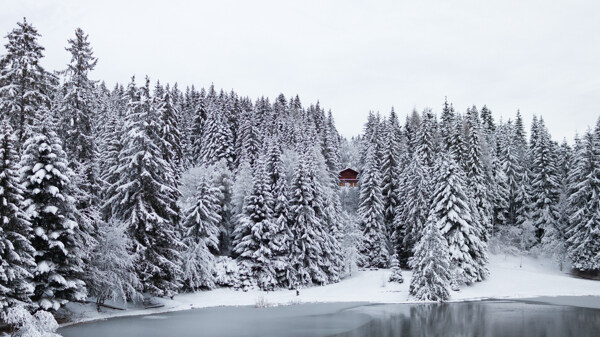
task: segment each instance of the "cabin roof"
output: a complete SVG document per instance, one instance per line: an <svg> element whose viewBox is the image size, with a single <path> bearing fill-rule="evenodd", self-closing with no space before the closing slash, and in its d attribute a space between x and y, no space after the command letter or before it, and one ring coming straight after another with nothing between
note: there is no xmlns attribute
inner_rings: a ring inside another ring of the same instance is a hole
<svg viewBox="0 0 600 337"><path fill-rule="evenodd" d="M345 169L341 171L340 170L340 174L345 172L349 172L357 175L358 173L358 172L350 168L347 168Z"/></svg>

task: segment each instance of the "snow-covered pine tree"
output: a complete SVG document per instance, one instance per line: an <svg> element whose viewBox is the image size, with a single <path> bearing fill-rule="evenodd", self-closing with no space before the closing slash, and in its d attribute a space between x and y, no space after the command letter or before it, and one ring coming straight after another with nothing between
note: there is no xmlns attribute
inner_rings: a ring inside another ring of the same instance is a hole
<svg viewBox="0 0 600 337"><path fill-rule="evenodd" d="M415 153L419 156L422 163L430 172L435 165L436 157L438 147L436 142L437 140L437 123L435 114L433 113L431 109L425 109L422 114L422 120L418 131L414 140L414 145L413 145Z"/></svg>
<svg viewBox="0 0 600 337"><path fill-rule="evenodd" d="M258 158L260 149L262 148L260 132L255 120L254 111L244 111L241 115L240 129L238 131L238 146L236 147L237 155L236 156L238 163L247 160L252 166Z"/></svg>
<svg viewBox="0 0 600 337"><path fill-rule="evenodd" d="M358 225L359 221L356 215L348 214L345 210L342 214L343 228L343 238L341 244L341 246L343 257L344 268L342 277L349 276L355 271L360 259L360 253L362 242L362 237L360 229Z"/></svg>
<svg viewBox="0 0 600 337"><path fill-rule="evenodd" d="M363 168L360 174L360 203L358 212L360 219L360 228L363 234L363 241L361 253L363 260L361 264L364 267L387 267L389 262L389 254L386 243L387 233L383 219L383 203L381 191L381 175L379 171L379 161L376 154L376 146L372 141L368 141L367 148Z"/></svg>
<svg viewBox="0 0 600 337"><path fill-rule="evenodd" d="M262 158L255 164L253 190L247 198L246 205L239 217L238 223L233 234L233 252L244 269L250 272L250 274L241 276L253 278L262 290L271 290L278 284L272 259L272 242L276 229L272 218L273 208L273 198L271 192L270 180L265 165L265 160Z"/></svg>
<svg viewBox="0 0 600 337"><path fill-rule="evenodd" d="M453 137L455 130L455 118L456 118L454 110L451 104L448 103L447 97L446 96L441 115L440 130L440 135L442 138L442 150L450 151L453 144Z"/></svg>
<svg viewBox="0 0 600 337"><path fill-rule="evenodd" d="M535 120L532 125L531 158L532 162L531 171L532 213L531 218L536 229L538 240L545 245L555 240L562 240L554 236L560 232L558 221L559 216L557 208L560 192L557 178L557 173L555 147L545 126L542 117L539 121Z"/></svg>
<svg viewBox="0 0 600 337"><path fill-rule="evenodd" d="M274 268L276 273L278 285L282 287L289 286L288 278L289 268L289 255L292 235L290 231L289 196L288 186L286 174L282 157L282 150L280 146L274 139L266 140L267 151L266 166L269 177L273 202L273 220L275 227L275 232L271 242Z"/></svg>
<svg viewBox="0 0 600 337"><path fill-rule="evenodd" d="M232 206L232 217L235 218L243 212L245 208L247 199L245 198L253 191L253 170L251 166L248 161L243 161L239 166L236 171L235 178L232 189L232 198L231 202Z"/></svg>
<svg viewBox="0 0 600 337"><path fill-rule="evenodd" d="M184 288L190 290L196 290L202 288L213 288L215 284L213 280L214 257L211 251L218 251L219 224L221 219L219 213L219 196L220 192L218 188L213 186L208 177L202 176L197 184L194 203L185 212L186 216L183 222L185 233L183 241L186 246L182 259L183 267L183 276Z"/></svg>
<svg viewBox="0 0 600 337"><path fill-rule="evenodd" d="M314 283L325 284L336 275L328 275L327 271L331 270L331 265L335 258L335 253L332 249L330 234L326 229L326 224L324 220L324 203L323 188L320 183L313 165L314 159L311 150L301 156L295 172L291 186L290 213L290 230L292 234L290 257L291 271L289 278L291 288Z"/></svg>
<svg viewBox="0 0 600 337"><path fill-rule="evenodd" d="M403 281L404 281L396 254L395 254L391 256L390 269L391 273L388 279L389 282L403 283Z"/></svg>
<svg viewBox="0 0 600 337"><path fill-rule="evenodd" d="M432 207L428 221L434 221L447 241L453 273L453 282L457 285L464 283L468 284L482 280L488 276L486 244L481 240L480 228L473 216L473 210L466 189L465 177L462 171L448 154L442 154L436 165L436 185L432 200Z"/></svg>
<svg viewBox="0 0 600 337"><path fill-rule="evenodd" d="M229 167L233 168L234 160L234 153L233 146L234 137L228 124L225 116L223 116L222 111L213 103L209 101L207 107L208 116L202 131L202 135L200 139L202 145L196 146L200 149L199 162L206 165L211 165L222 159L226 159Z"/></svg>
<svg viewBox="0 0 600 337"><path fill-rule="evenodd" d="M68 167L68 163L59 138L50 128L52 123L46 119L38 122L31 136L24 144L24 150L21 160L21 179L24 189L24 206L33 229L31 243L36 252L35 257L36 266L33 271L35 290L32 298L43 310L56 310L69 301L80 301L86 298L86 288L84 282L80 279L84 269L81 255L85 248L80 240L81 236L75 218L76 210L74 206L75 201L72 196L73 187L71 182L72 172Z"/></svg>
<svg viewBox="0 0 600 337"><path fill-rule="evenodd" d="M381 161L381 165L383 208L383 217L384 223L387 233L393 233L393 225L396 209L400 205L399 196L399 179L401 172L401 132L399 122L395 111L392 109L386 125L386 129L382 139L384 143L383 152L383 157Z"/></svg>
<svg viewBox="0 0 600 337"><path fill-rule="evenodd" d="M397 233L403 233L397 237L403 241L397 244L403 246L397 249L401 266L408 266L408 258L412 255L413 249L424 227L430 208L431 189L432 180L428 169L423 165L420 156L414 155L407 167L403 172L402 180L404 181L404 185L403 189L405 197L403 206L399 208L395 218L395 228Z"/></svg>
<svg viewBox="0 0 600 337"><path fill-rule="evenodd" d="M17 137L17 151L21 153L21 146L29 136L31 130L39 114L50 109L50 95L54 88L55 77L46 71L40 64L40 60L43 56L44 48L37 43L40 35L34 27L23 18L23 22L17 23L17 27L7 35L8 42L5 46L7 53L0 60L0 114L7 116Z"/></svg>
<svg viewBox="0 0 600 337"><path fill-rule="evenodd" d="M124 146L119 155L119 166L116 171L118 178L108 189L109 198L104 206L116 220L124 222L128 229L128 235L133 240L132 253L138 254L139 260L136 264L136 271L143 285L144 291L156 296L172 296L180 286L181 270L179 261L182 244L177 232L180 215L172 206L176 200L172 200L176 187L171 185L173 174L171 167L164 159L160 147L159 133L162 128L159 113L149 94L149 80L145 86L132 92L125 123Z"/></svg>
<svg viewBox="0 0 600 337"><path fill-rule="evenodd" d="M575 165L570 178L572 183L569 201L571 207L570 224L567 234L567 253L575 268L582 271L587 271L600 269L600 205L598 201L600 194L600 119L593 134L590 130L585 134L575 160Z"/></svg>
<svg viewBox="0 0 600 337"><path fill-rule="evenodd" d="M96 120L98 116L98 103L96 95L96 82L89 79L89 72L93 70L97 62L89 43L86 35L79 27L75 32L75 38L68 40L69 46L65 49L71 53L71 60L66 69L61 72L66 78L61 91L60 101L56 112L58 121L57 131L62 140L69 162L69 166L75 173L73 181L74 188L73 195L76 202L78 224L85 237L86 245L93 245L100 219L99 207L100 203L100 184L98 160L99 151L97 145Z"/></svg>
<svg viewBox="0 0 600 337"><path fill-rule="evenodd" d="M64 93L58 111L58 132L62 136L68 158L74 169L80 165L88 165L96 158L97 152L95 129L95 120L97 116L95 90L96 81L89 80L88 74L96 67L97 60L94 56L87 35L78 27L75 31L75 38L68 40L69 46L65 49L71 53L71 60L66 70L62 71L66 78L63 88ZM90 175L97 172L89 172ZM89 183L94 184L95 180Z"/></svg>
<svg viewBox="0 0 600 337"><path fill-rule="evenodd" d="M18 157L15 147L16 139L8 121L4 120L0 125L0 312L5 313L8 308L21 303L29 303L34 287L31 281L32 276L30 272L36 265L33 257L34 251L29 240L31 234L31 225L23 211L23 190L20 184L18 168Z"/></svg>
<svg viewBox="0 0 600 337"><path fill-rule="evenodd" d="M159 113L161 121L161 128L159 131L159 137L162 141L160 145L164 160L172 166L174 184L178 185L182 173L183 161L182 135L179 125L180 113L177 109L174 103L172 93L168 84L164 89L158 81L155 87L154 96L155 102L158 106Z"/></svg>
<svg viewBox="0 0 600 337"><path fill-rule="evenodd" d="M481 127L477 109L474 105L473 107L467 110L466 117L467 143L466 141L467 152L465 166L465 170L470 198L473 205L472 209L474 213L471 215L474 221L473 225L478 226L477 231L480 233L482 242L488 242L491 227L492 207L490 203L490 199L486 177L485 166L482 151L482 145L485 141L481 135Z"/></svg>
<svg viewBox="0 0 600 337"><path fill-rule="evenodd" d="M436 217L436 212L432 212L428 218L425 228L421 233L417 243L414 247L414 253L409 262L410 266L413 271L409 290L410 294L418 300L427 301L444 301L448 299L450 295L448 290L451 282L451 264L449 251L446 239L442 235L438 226L438 220Z"/></svg>
<svg viewBox="0 0 600 337"><path fill-rule="evenodd" d="M523 251L530 250L538 241L532 217L532 206L531 185L529 176L532 175L526 170L522 173L520 186L515 198L516 212L517 215L515 224L518 228L518 247Z"/></svg>
<svg viewBox="0 0 600 337"><path fill-rule="evenodd" d="M230 256L231 251L231 237L233 229L232 199L233 191L233 179L232 174L228 167L225 159L222 159L210 168L212 172L212 185L219 189L218 198L218 212L220 219L218 226L219 230L219 247L218 251L220 255Z"/></svg>

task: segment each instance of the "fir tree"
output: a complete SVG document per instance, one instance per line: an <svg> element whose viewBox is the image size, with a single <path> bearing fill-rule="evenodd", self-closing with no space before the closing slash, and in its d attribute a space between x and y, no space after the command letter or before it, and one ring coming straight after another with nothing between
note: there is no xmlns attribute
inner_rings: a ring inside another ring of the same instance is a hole
<svg viewBox="0 0 600 337"><path fill-rule="evenodd" d="M401 154L401 147L400 128L397 117L392 108L388 122L386 124L387 127L384 134L384 142L383 157L381 163L382 186L383 206L383 216L386 229L390 234L393 230L393 223L396 210L400 203L398 194L399 192L399 178L401 171L401 162L400 158Z"/></svg>
<svg viewBox="0 0 600 337"><path fill-rule="evenodd" d="M212 275L214 267L214 257L210 250L217 251L218 247L219 223L221 219L219 213L219 189L211 185L207 177L202 177L196 187L196 192L194 204L185 212L186 216L183 222L183 226L185 230L185 236L183 241L187 247L185 254L182 260L183 264L183 275L184 287L187 289L196 290L202 288L214 288L214 283Z"/></svg>
<svg viewBox="0 0 600 337"><path fill-rule="evenodd" d="M482 144L484 141L481 136L481 128L477 110L474 105L472 108L467 110L466 122L467 136L467 154L466 158L465 169L469 190L472 198L474 215L473 213L474 225L480 227L476 230L480 233L482 241L487 242L491 228L491 222L492 208L489 196L482 151Z"/></svg>
<svg viewBox="0 0 600 337"><path fill-rule="evenodd" d="M429 172L423 164L419 156L415 155L403 173L404 187L402 188L405 192L405 198L403 208L396 213L395 224L396 232L403 234L398 237L402 239L402 248L399 253L399 257L401 265L407 266L408 259L411 255L419 236L424 227L430 209L431 187L432 182Z"/></svg>
<svg viewBox="0 0 600 337"><path fill-rule="evenodd" d="M383 206L381 190L381 176L378 169L379 165L376 155L376 149L374 144L370 143L368 146L363 169L360 175L360 204L358 212L360 219L360 227L363 234L363 241L361 253L364 259L362 265L365 267L386 267L389 261L389 254L385 243L386 237L386 231L383 219Z"/></svg>
<svg viewBox="0 0 600 337"><path fill-rule="evenodd" d="M29 136L32 128L41 113L50 109L50 95L54 85L55 78L41 66L40 61L43 56L44 48L37 43L40 35L34 27L23 18L23 22L17 23L17 28L13 29L7 36L8 42L5 46L7 53L0 60L0 99L0 112L3 116L7 116L17 136L17 149L20 153L20 147Z"/></svg>
<svg viewBox="0 0 600 337"><path fill-rule="evenodd" d="M463 173L448 155L443 154L435 168L437 173L435 191L433 195L432 207L429 220L434 221L447 241L453 272L453 282L470 284L470 283L483 280L488 274L487 267L487 255L485 243L481 241L480 227L476 224L466 190Z"/></svg>
<svg viewBox="0 0 600 337"><path fill-rule="evenodd" d="M398 260L396 254L395 254L391 256L390 268L391 274L388 280L390 282L403 283L404 280L402 276L401 271Z"/></svg>
<svg viewBox="0 0 600 337"><path fill-rule="evenodd" d="M571 174L572 185L569 200L571 207L570 221L571 225L567 233L567 249L568 255L575 268L582 271L596 270L600 268L600 207L598 200L600 193L600 119L594 133L587 131L577 154L576 165Z"/></svg>
<svg viewBox="0 0 600 337"><path fill-rule="evenodd" d="M325 228L324 217L324 209L323 188L318 181L315 170L312 164L312 157L309 152L300 158L291 186L290 213L291 224L290 229L292 236L290 251L290 268L291 272L289 276L290 284L292 288L313 283L324 284L328 282L332 276L327 274L334 258L331 243L331 235Z"/></svg>
<svg viewBox="0 0 600 337"><path fill-rule="evenodd" d="M275 225L272 220L272 214L273 200L264 161L260 161L256 166L254 173L254 181L252 193L247 198L246 205L243 212L240 216L239 222L234 232L233 251L236 255L238 260L251 274L246 276L255 279L259 287L264 290L271 290L276 286L277 282L274 267L272 263L272 244L273 236L276 231Z"/></svg>
<svg viewBox="0 0 600 337"><path fill-rule="evenodd" d="M554 144L552 142L542 119L540 119L538 123L535 119L532 125L532 139L531 143L532 163L531 171L532 213L531 217L537 232L538 242L546 241L544 244L548 244L556 238L552 237L559 231L558 222L559 217L557 207L560 192L557 178L557 170Z"/></svg>
<svg viewBox="0 0 600 337"><path fill-rule="evenodd" d="M71 181L72 173L68 166L66 155L56 134L48 129L48 121L42 121L33 135L26 141L21 162L21 180L24 187L25 197L24 206L31 222L33 230L31 242L36 252L35 257L36 266L33 272L35 289L32 299L44 310L55 310L69 301L80 301L86 298L86 286L80 278L83 272L83 263L81 255L85 248L79 240L80 236L78 225L75 220L74 200L71 195L73 188Z"/></svg>
<svg viewBox="0 0 600 337"><path fill-rule="evenodd" d="M119 179L108 188L109 197L104 206L115 219L124 222L128 229L128 234L133 241L132 252L138 255L139 261L136 265L136 270L145 291L157 296L172 296L180 285L181 270L179 261L182 245L176 230L180 216L177 209L172 208L176 201L171 198L176 195L175 186L170 185L173 174L171 167L164 159L160 147L159 133L162 128L160 116L156 106L149 96L148 80L147 85L133 92L129 103L125 126L124 145L119 155L119 165L116 171Z"/></svg>
<svg viewBox="0 0 600 337"><path fill-rule="evenodd" d="M31 225L23 211L23 190L19 182L18 161L15 146L16 141L9 123L5 119L0 126L0 233L0 311L5 312L7 308L22 303L29 303L34 288L31 282L32 275L30 271L36 266L33 258L34 250L29 240L31 233Z"/></svg>
<svg viewBox="0 0 600 337"><path fill-rule="evenodd" d="M450 271L451 266L448 246L438 227L438 220L435 212L432 212L422 233L417 243L414 248L414 255L410 260L410 265L413 270L409 292L413 296L418 300L427 301L446 301L449 297L449 291L451 274Z"/></svg>

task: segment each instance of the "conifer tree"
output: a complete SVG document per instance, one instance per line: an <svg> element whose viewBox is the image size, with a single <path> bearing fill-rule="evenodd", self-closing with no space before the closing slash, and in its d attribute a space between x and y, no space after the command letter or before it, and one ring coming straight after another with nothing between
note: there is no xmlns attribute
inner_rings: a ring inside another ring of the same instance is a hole
<svg viewBox="0 0 600 337"><path fill-rule="evenodd" d="M400 203L399 198L399 177L401 173L401 147L400 128L398 120L393 108L386 124L386 128L383 139L384 143L383 153L383 157L381 161L382 189L383 205L383 217L386 231L391 234L393 230L393 223L396 210Z"/></svg>
<svg viewBox="0 0 600 337"><path fill-rule="evenodd" d="M282 153L281 147L277 144L275 140L271 139L266 142L267 146L267 153L266 164L273 200L273 220L275 227L275 231L272 241L272 250L274 267L277 277L277 281L280 286L288 286L289 261L288 257L291 245L289 193L287 179L283 162L281 157Z"/></svg>
<svg viewBox="0 0 600 337"><path fill-rule="evenodd" d="M71 182L72 172L68 167L68 163L59 138L50 128L51 123L46 119L40 122L33 134L26 142L21 160L21 181L24 187L24 205L33 229L32 245L36 252L35 257L36 266L33 271L35 290L32 298L43 310L56 310L69 301L80 301L86 298L86 288L84 282L80 279L84 269L81 254L85 251L75 218L74 200L71 194L73 187Z"/></svg>
<svg viewBox="0 0 600 337"><path fill-rule="evenodd" d="M482 151L482 144L484 141L481 136L481 128L477 110L474 105L472 108L467 110L466 122L467 136L467 153L465 165L465 171L469 190L472 198L474 214L471 215L474 221L474 225L480 227L476 230L480 233L482 241L487 242L491 228L491 222L492 208L486 182L486 177Z"/></svg>
<svg viewBox="0 0 600 337"><path fill-rule="evenodd" d="M395 254L391 256L390 268L391 274L388 280L390 282L403 283L404 280L402 276L401 271L398 260L396 254Z"/></svg>
<svg viewBox="0 0 600 337"><path fill-rule="evenodd" d="M543 244L549 244L558 238L554 237L561 231L558 221L559 217L557 207L560 192L558 182L555 152L555 147L546 128L542 118L539 122L535 119L532 125L532 137L531 146L532 162L531 171L532 213L531 217L537 232L538 242L546 241Z"/></svg>
<svg viewBox="0 0 600 337"><path fill-rule="evenodd" d="M317 177L316 171L312 165L313 157L310 152L301 156L291 186L290 213L290 229L292 236L290 254L290 272L289 279L291 288L314 283L321 284L327 283L331 278L337 276L327 274L335 257L332 250L330 233L325 229L323 189Z"/></svg>
<svg viewBox="0 0 600 337"><path fill-rule="evenodd" d="M402 249L400 249L399 257L401 265L407 266L408 260L412 253L419 236L423 229L429 212L432 189L431 185L432 181L428 170L423 165L419 156L415 155L403 174L405 197L404 204L395 217L395 224L396 232L401 233L402 243Z"/></svg>
<svg viewBox="0 0 600 337"><path fill-rule="evenodd" d="M218 196L220 191L210 183L207 177L202 177L196 187L196 191L194 203L185 213L186 215L183 224L185 235L183 241L187 248L182 259L183 265L183 275L184 287L187 289L196 290L202 288L214 288L214 283L212 274L214 267L214 257L210 250L217 251L219 230L218 225L220 221Z"/></svg>
<svg viewBox="0 0 600 337"><path fill-rule="evenodd" d="M3 116L7 116L17 137L17 151L20 152L21 146L29 136L34 124L41 114L49 111L51 101L49 97L54 87L55 77L47 72L40 64L43 54L44 48L37 43L40 35L34 27L23 18L23 22L17 23L17 27L7 35L8 42L5 46L7 53L0 60L0 112Z"/></svg>
<svg viewBox="0 0 600 337"><path fill-rule="evenodd" d="M252 193L247 198L246 205L243 212L240 216L239 222L234 232L233 251L236 255L239 262L252 274L243 276L253 278L261 289L266 290L271 290L276 286L277 282L274 267L272 261L273 252L272 247L273 236L276 231L275 225L272 220L273 199L264 160L258 162L254 171L254 180Z"/></svg>
<svg viewBox="0 0 600 337"><path fill-rule="evenodd" d="M429 221L434 221L447 241L453 272L453 281L458 285L465 283L470 283L483 280L488 275L487 266L487 255L485 243L481 239L480 228L475 221L472 208L467 195L464 174L448 155L443 154L436 166L436 184Z"/></svg>
<svg viewBox="0 0 600 337"><path fill-rule="evenodd" d="M409 292L413 296L418 300L427 301L436 301L440 302L448 299L450 295L448 290L451 280L451 267L449 250L446 240L442 235L438 226L435 212L432 212L422 233L420 238L414 248L414 254L410 261L410 266L413 270Z"/></svg>
<svg viewBox="0 0 600 337"><path fill-rule="evenodd" d="M582 271L596 270L600 268L600 207L598 200L600 193L600 122L599 120L594 133L588 131L584 136L576 158L576 165L571 174L572 187L569 202L571 207L570 224L567 234L567 253L575 268Z"/></svg>
<svg viewBox="0 0 600 337"><path fill-rule="evenodd" d="M362 265L365 267L386 267L389 261L389 254L385 241L387 236L385 226L383 220L383 206L381 190L381 176L378 168L379 166L375 144L371 143L368 144L364 165L360 175L360 203L358 213L360 217L360 227L363 234L363 241L361 253L364 259Z"/></svg>
<svg viewBox="0 0 600 337"><path fill-rule="evenodd" d="M124 222L128 229L128 234L133 241L132 252L138 255L139 261L136 265L136 270L145 291L157 296L172 296L180 286L181 270L179 261L182 244L176 230L180 216L178 209L172 208L176 203L172 198L176 193L176 187L171 185L173 174L171 167L164 159L160 147L159 133L162 128L159 110L156 104L149 95L149 82L147 79L146 86L132 92L125 124L124 146L119 155L119 165L116 171L119 179L108 188L109 198L104 206L115 219Z"/></svg>
<svg viewBox="0 0 600 337"><path fill-rule="evenodd" d="M88 244L93 244L99 222L100 186L96 125L98 112L98 104L96 95L95 82L89 79L89 72L93 70L97 62L84 31L79 28L75 30L75 38L68 40L69 46L65 49L71 53L71 60L66 69L62 73L67 77L63 86L58 109L58 124L57 131L62 139L69 162L70 168L75 172L73 193L76 200L77 216L79 227L86 235Z"/></svg>
<svg viewBox="0 0 600 337"><path fill-rule="evenodd" d="M34 256L34 250L29 240L31 234L31 225L23 211L23 190L19 182L18 159L15 147L16 139L8 121L4 120L0 125L0 311L5 312L7 308L22 303L29 303L34 288L31 282L32 276L30 272L35 266Z"/></svg>

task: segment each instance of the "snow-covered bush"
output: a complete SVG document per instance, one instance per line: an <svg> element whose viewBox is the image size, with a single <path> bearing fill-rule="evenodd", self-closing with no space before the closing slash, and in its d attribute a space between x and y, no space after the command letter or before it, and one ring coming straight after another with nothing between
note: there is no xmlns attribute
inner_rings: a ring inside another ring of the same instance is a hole
<svg viewBox="0 0 600 337"><path fill-rule="evenodd" d="M258 296L255 301L255 307L258 308L266 308L272 306L272 304L268 302L268 301L267 297L263 294L262 294Z"/></svg>
<svg viewBox="0 0 600 337"><path fill-rule="evenodd" d="M4 318L5 323L13 327L11 337L61 337L56 332L59 326L55 319L49 312L41 310L32 315L29 311L22 306L16 306L8 309Z"/></svg>
<svg viewBox="0 0 600 337"><path fill-rule="evenodd" d="M225 256L216 257L216 261L214 271L214 280L217 286L226 287L231 287L238 288L240 283L239 278L239 267L235 260L229 257Z"/></svg>

